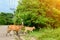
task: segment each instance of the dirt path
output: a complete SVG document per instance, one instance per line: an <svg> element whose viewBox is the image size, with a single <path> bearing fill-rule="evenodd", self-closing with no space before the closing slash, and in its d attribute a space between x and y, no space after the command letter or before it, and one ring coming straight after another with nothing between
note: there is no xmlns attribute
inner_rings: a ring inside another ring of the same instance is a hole
<svg viewBox="0 0 60 40"><path fill-rule="evenodd" d="M4 25L0 25L0 40L14 40L16 39L12 36L6 36L6 31L8 26Z"/></svg>

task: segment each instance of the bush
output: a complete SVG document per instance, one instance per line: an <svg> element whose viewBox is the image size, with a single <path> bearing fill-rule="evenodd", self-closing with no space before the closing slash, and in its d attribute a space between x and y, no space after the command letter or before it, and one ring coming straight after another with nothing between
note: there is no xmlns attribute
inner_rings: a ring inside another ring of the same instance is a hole
<svg viewBox="0 0 60 40"><path fill-rule="evenodd" d="M11 13L7 13L1 12L0 15L0 25L6 25L13 24L12 17L13 19L13 14Z"/></svg>

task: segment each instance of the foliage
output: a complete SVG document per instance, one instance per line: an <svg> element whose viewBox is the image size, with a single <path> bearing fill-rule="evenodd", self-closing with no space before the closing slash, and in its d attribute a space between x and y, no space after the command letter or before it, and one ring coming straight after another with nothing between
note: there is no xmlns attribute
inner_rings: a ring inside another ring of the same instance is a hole
<svg viewBox="0 0 60 40"><path fill-rule="evenodd" d="M39 40L60 40L60 27L55 29L49 28L43 28L38 31L36 30L32 32L30 32L27 34L23 36L22 37L26 40L32 40L30 39L34 40L32 39Z"/></svg>
<svg viewBox="0 0 60 40"><path fill-rule="evenodd" d="M55 1L54 0L22 0L22 2L18 1L18 5L16 10L14 18L15 20L14 20L14 24L21 24L23 20L25 26L26 25L26 26L35 26L36 28L39 28L42 27L43 28L43 27L49 27L50 26L50 27L53 27L53 28L56 27L56 24L59 24L60 22L58 21L59 20L59 13L60 13L58 9L56 9L56 5L57 5L57 3L56 0ZM56 15L58 15L56 16ZM58 16L58 18L57 17ZM56 3L55 3L56 2ZM56 4L56 5L55 4ZM56 23L57 22L57 23Z"/></svg>
<svg viewBox="0 0 60 40"><path fill-rule="evenodd" d="M60 40L60 30L59 32L60 28L53 29L47 28L49 29L44 28L42 29L38 30L40 31L35 31L29 34L31 36L35 37L36 39L37 40ZM30 39L31 39L31 38L30 37Z"/></svg>
<svg viewBox="0 0 60 40"><path fill-rule="evenodd" d="M1 12L0 15L0 25L4 25L13 24L12 17L13 19L13 14L11 13L7 13Z"/></svg>
<svg viewBox="0 0 60 40"><path fill-rule="evenodd" d="M21 24L22 21L20 20L23 19L24 24L30 26L38 26L36 25L40 24L44 25L46 21L45 19L47 18L43 16L45 16L45 9L43 9L39 7L40 3L38 0L22 0L22 3L19 2L19 4L16 11L15 16L17 19L16 20L17 22L15 23Z"/></svg>

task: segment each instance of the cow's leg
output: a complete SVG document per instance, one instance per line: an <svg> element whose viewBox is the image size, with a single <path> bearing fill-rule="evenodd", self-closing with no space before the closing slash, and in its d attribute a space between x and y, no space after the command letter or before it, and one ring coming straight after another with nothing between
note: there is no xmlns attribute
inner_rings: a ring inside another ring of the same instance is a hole
<svg viewBox="0 0 60 40"><path fill-rule="evenodd" d="M14 35L16 35L16 31L14 29Z"/></svg>
<svg viewBox="0 0 60 40"><path fill-rule="evenodd" d="M6 34L6 36L12 31L10 30L8 30ZM11 34L10 33L10 35L11 35Z"/></svg>
<svg viewBox="0 0 60 40"><path fill-rule="evenodd" d="M18 40L22 40L21 36L18 34L18 31L16 31L16 35Z"/></svg>
<svg viewBox="0 0 60 40"><path fill-rule="evenodd" d="M25 29L24 34L27 34L28 32L28 30L26 30Z"/></svg>
<svg viewBox="0 0 60 40"><path fill-rule="evenodd" d="M33 32L32 29L31 32Z"/></svg>
<svg viewBox="0 0 60 40"><path fill-rule="evenodd" d="M20 36L18 32L19 31L16 31L16 35L20 40Z"/></svg>
<svg viewBox="0 0 60 40"><path fill-rule="evenodd" d="M18 35L18 31L16 31L16 35Z"/></svg>

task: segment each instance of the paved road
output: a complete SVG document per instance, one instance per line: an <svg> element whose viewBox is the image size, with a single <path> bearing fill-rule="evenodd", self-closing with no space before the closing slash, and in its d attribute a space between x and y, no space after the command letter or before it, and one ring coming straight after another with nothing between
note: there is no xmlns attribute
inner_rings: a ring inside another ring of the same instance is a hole
<svg viewBox="0 0 60 40"><path fill-rule="evenodd" d="M14 40L16 39L12 36L6 36L7 27L9 26L6 25L0 25L0 40Z"/></svg>

